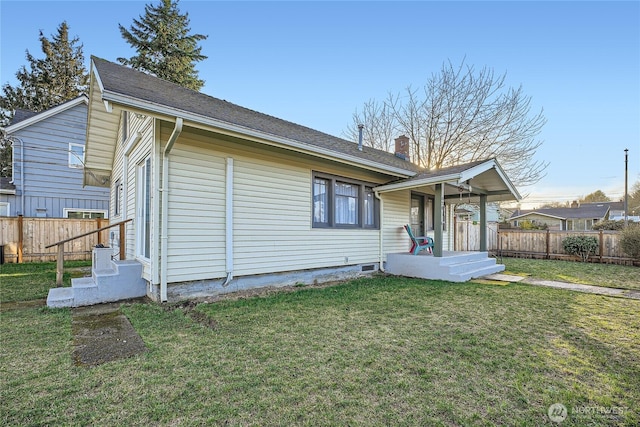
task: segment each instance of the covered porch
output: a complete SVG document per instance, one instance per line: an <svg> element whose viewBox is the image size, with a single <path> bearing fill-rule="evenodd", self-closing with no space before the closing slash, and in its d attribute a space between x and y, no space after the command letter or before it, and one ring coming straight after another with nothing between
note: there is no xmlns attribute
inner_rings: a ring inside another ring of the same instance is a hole
<svg viewBox="0 0 640 427"><path fill-rule="evenodd" d="M499 164L494 158L421 173L410 178L374 188L376 195L383 198L385 194L402 191L411 193L412 201L411 209L415 209L413 202L415 196L428 198L432 214L432 227L423 227L421 222L415 225L422 228L413 232L418 236L431 236L434 241L432 254L425 250L413 256L408 251L399 253L386 252L386 271L391 274L439 280L464 281L505 270L504 266L496 264L495 259L488 257L487 246L487 203L502 201L520 200L520 195ZM457 252L449 250L444 246L446 232L453 234L451 221L446 221L447 207L451 207L460 202L477 204L479 208L480 238L480 250L476 252Z"/></svg>

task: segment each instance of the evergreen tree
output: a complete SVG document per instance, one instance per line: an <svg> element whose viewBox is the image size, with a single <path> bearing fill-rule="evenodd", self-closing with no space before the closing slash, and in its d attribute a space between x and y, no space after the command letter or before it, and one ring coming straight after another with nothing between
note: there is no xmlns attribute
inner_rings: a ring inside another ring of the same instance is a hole
<svg viewBox="0 0 640 427"><path fill-rule="evenodd" d="M29 69L23 65L16 74L19 85L15 87L8 84L3 85L0 100L1 125L6 127L16 108L39 112L60 104L78 96L87 90L88 80L88 73L84 65L84 57L82 51L82 44L78 45L78 37L69 40L68 26L66 22L62 22L57 29L57 34L53 35L51 40L46 38L40 30L39 39L45 57L41 59L35 58L27 49L26 58L29 64Z"/></svg>
<svg viewBox="0 0 640 427"><path fill-rule="evenodd" d="M0 136L0 177L12 177L12 141L6 136L4 130Z"/></svg>
<svg viewBox="0 0 640 427"><path fill-rule="evenodd" d="M145 15L135 20L129 30L119 24L121 34L126 41L136 50L137 54L128 59L124 58L117 58L120 63L191 89L198 90L204 85L204 81L198 78L198 73L195 67L195 63L208 58L201 54L201 47L197 46L199 40L205 40L207 36L200 34L190 34L188 13L181 14L178 8L178 1L162 0L158 6L145 5Z"/></svg>

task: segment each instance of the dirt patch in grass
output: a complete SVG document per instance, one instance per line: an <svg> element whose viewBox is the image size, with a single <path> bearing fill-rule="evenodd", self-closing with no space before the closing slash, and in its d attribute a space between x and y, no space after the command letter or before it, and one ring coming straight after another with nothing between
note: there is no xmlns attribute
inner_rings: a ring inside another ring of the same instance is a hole
<svg viewBox="0 0 640 427"><path fill-rule="evenodd" d="M25 309L30 308L44 307L46 304L46 299L34 299L36 300L20 301L16 301L4 302L0 303L0 313L9 311Z"/></svg>
<svg viewBox="0 0 640 427"><path fill-rule="evenodd" d="M78 308L74 309L72 321L72 329L74 338L73 357L74 363L79 366L93 366L116 360L127 358L146 352L146 346L127 318L120 310L120 304L103 304L95 306Z"/></svg>
<svg viewBox="0 0 640 427"><path fill-rule="evenodd" d="M199 303L198 301L187 300L179 303L170 305L164 306L165 311L170 311L181 310L186 315L194 321L202 325L211 329L216 329L218 324L215 320L206 314L202 312L195 310Z"/></svg>

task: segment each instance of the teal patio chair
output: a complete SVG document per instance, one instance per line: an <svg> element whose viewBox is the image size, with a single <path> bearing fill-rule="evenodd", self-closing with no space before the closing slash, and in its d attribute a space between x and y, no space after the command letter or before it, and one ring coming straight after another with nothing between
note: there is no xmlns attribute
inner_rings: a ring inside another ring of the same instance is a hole
<svg viewBox="0 0 640 427"><path fill-rule="evenodd" d="M412 244L410 251L413 255L417 255L420 251L425 250L432 254L432 252L434 245L434 241L431 237L425 236L415 237L411 229L410 225L406 224L404 227L408 234L411 240Z"/></svg>

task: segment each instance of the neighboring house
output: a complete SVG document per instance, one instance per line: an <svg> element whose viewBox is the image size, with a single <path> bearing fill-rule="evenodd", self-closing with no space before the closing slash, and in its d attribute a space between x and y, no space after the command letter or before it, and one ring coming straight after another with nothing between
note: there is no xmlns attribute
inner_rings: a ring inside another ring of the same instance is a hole
<svg viewBox="0 0 640 427"><path fill-rule="evenodd" d="M609 220L622 221L626 220L632 222L640 222L640 216L636 214L640 212L640 206L629 206L627 215L625 218L624 202L611 202L610 204Z"/></svg>
<svg viewBox="0 0 640 427"><path fill-rule="evenodd" d="M60 218L108 218L109 190L93 186L83 187L83 166L86 135L87 110L88 100L86 96L82 96L45 111L36 113L17 110L11 125L4 129L12 142L13 152L13 176L8 180L2 179L0 193L0 215L13 216Z"/></svg>
<svg viewBox="0 0 640 427"><path fill-rule="evenodd" d="M593 225L599 221L605 220L609 218L610 206L610 202L577 204L579 203L573 202L572 207L562 208L545 208L534 210L516 210L509 220L512 226L516 227L520 227L524 221L528 221L537 226L547 227L549 230L572 231L585 231L592 230Z"/></svg>
<svg viewBox="0 0 640 427"><path fill-rule="evenodd" d="M465 203L460 204L456 204L455 209L456 220L479 222L480 220L480 207L476 205ZM487 214L487 222L497 222L501 221L501 207L497 204L489 203L487 206L486 216Z"/></svg>
<svg viewBox="0 0 640 427"><path fill-rule="evenodd" d="M425 170L404 159L409 155L404 151L397 155L366 147L175 85L141 72L92 57L84 183L111 187L110 223L128 220L126 234L113 241L126 243L126 259L140 263L148 297L161 301L191 296L208 295L246 288L275 284L333 280L383 269L389 253L407 253L410 241L402 225L410 223L417 235L428 233L435 238L434 257L442 257L445 250L453 250L452 233L453 214L449 202L455 203L463 190L465 199L480 205L484 222L487 202L519 199L519 194L496 161L491 159L434 171ZM396 145L401 152L407 145L401 136Z"/></svg>

